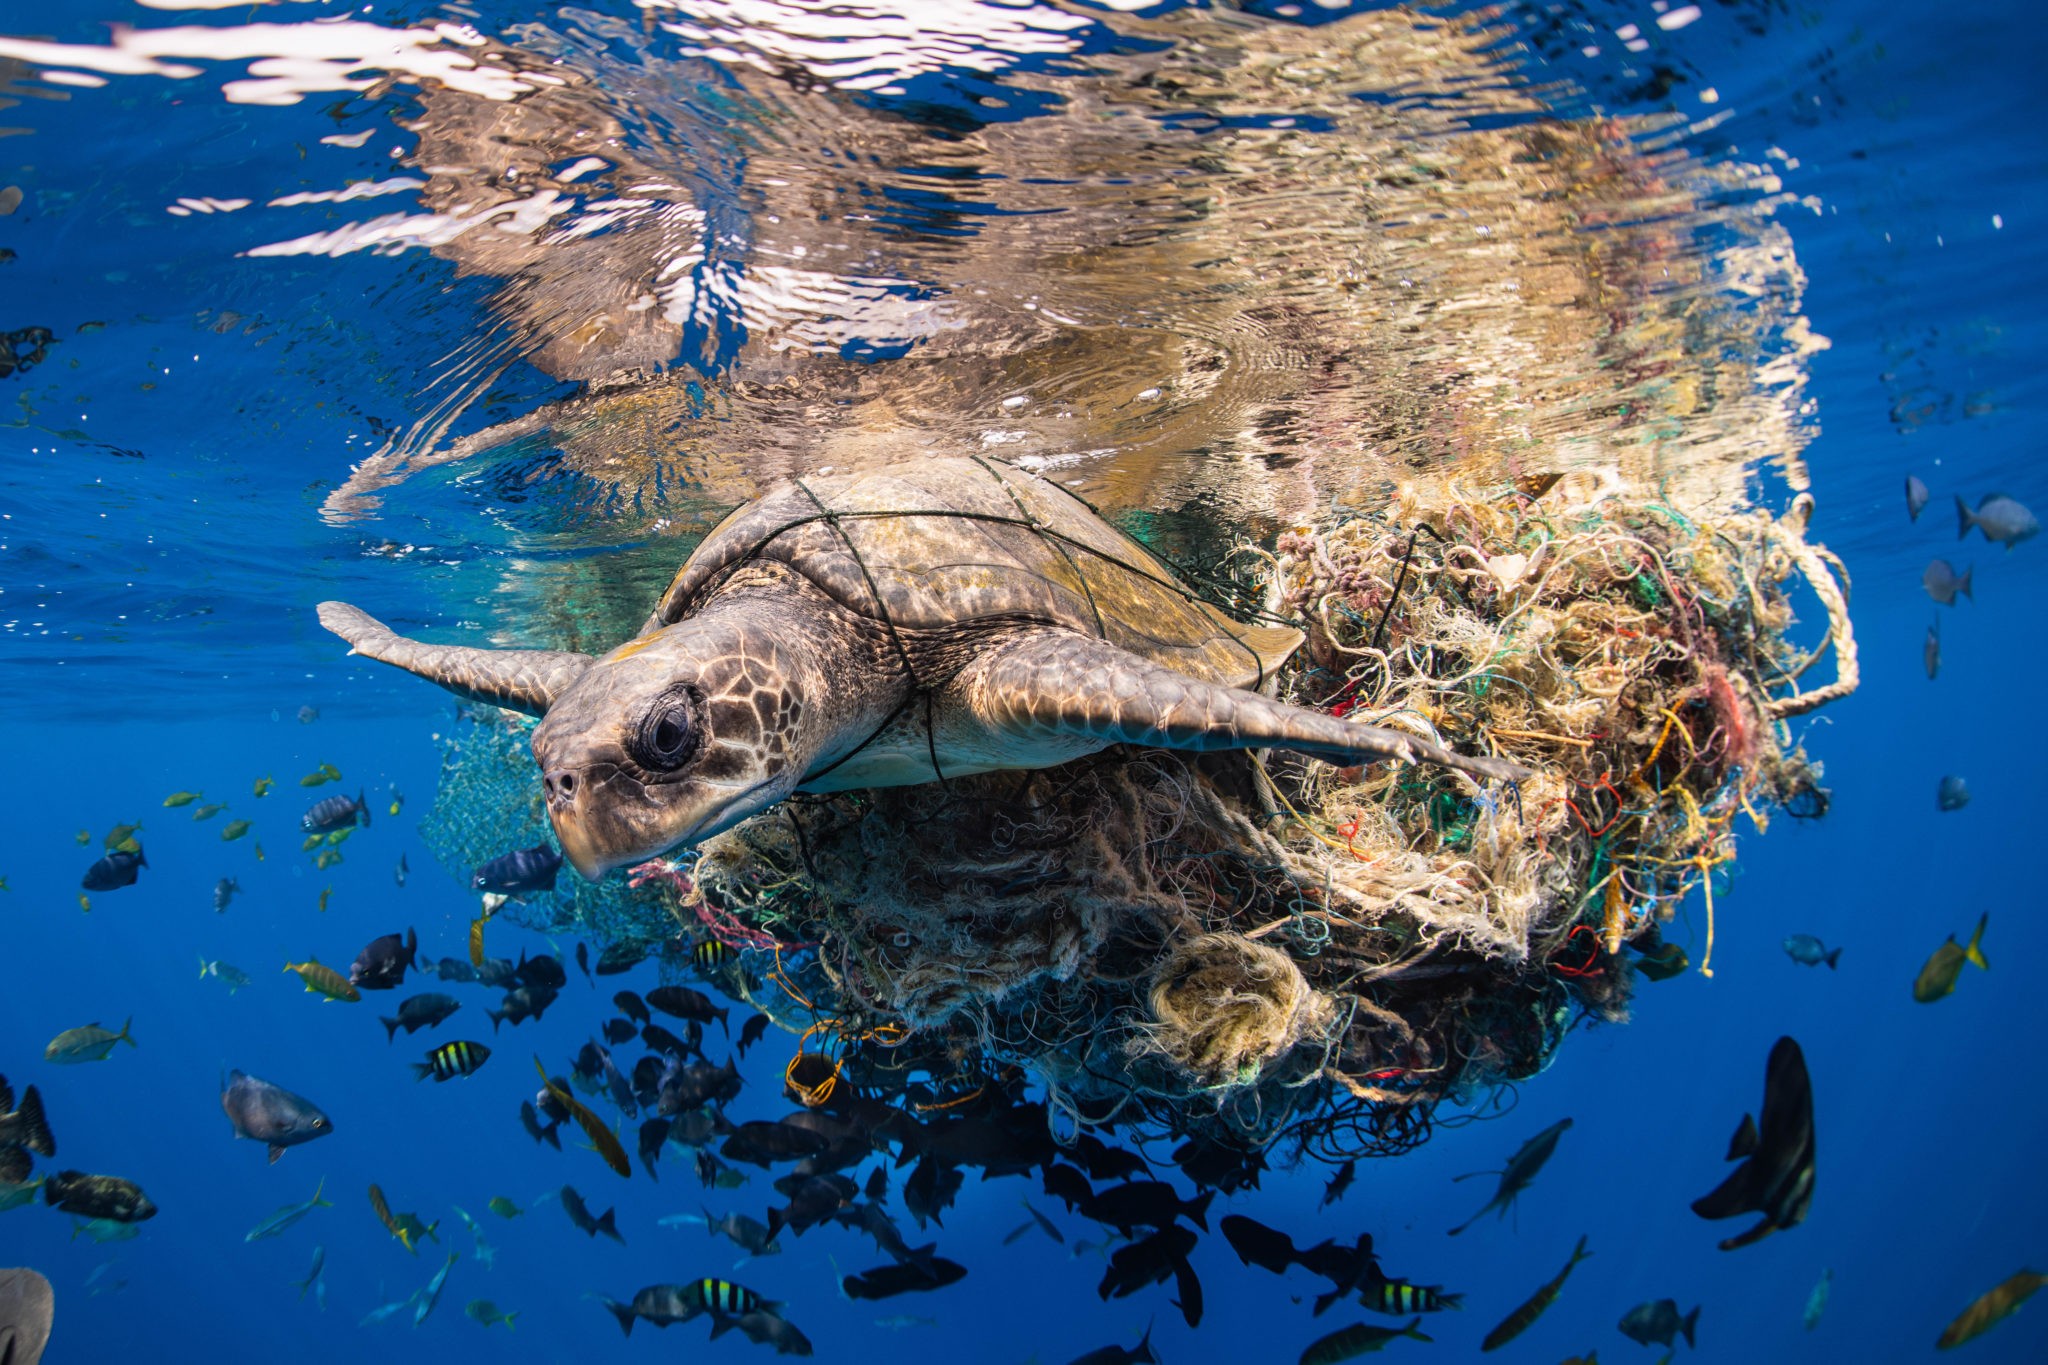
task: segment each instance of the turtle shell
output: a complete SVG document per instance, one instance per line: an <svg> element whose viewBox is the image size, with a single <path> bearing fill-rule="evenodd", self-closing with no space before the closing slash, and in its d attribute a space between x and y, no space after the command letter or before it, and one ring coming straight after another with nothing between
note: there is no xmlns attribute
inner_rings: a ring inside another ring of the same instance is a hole
<svg viewBox="0 0 2048 1365"><path fill-rule="evenodd" d="M715 528L682 566L643 631L643 635L686 618L734 572L747 564L771 560L802 574L847 610L905 631L942 631L977 622L1058 626L1097 637L1176 672L1227 686L1257 686L1301 643L1293 629L1245 625L1199 599L1139 543L1107 524L1078 497L1042 479L997 462L963 458L929 460L869 472L791 482L742 507Z"/></svg>

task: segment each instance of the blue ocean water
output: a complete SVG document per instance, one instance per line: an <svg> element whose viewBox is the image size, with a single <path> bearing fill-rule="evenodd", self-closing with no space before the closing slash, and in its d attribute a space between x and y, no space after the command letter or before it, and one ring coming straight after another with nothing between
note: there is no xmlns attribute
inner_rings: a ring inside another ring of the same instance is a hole
<svg viewBox="0 0 2048 1365"><path fill-rule="evenodd" d="M739 21L714 6L282 5L239 9L70 1L1 14L0 184L24 191L0 227L0 331L48 327L56 344L0 389L0 687L12 780L0 785L0 1074L42 1092L67 1166L131 1175L163 1209L135 1239L98 1246L40 1205L0 1213L0 1264L37 1267L57 1289L58 1326L46 1359L355 1360L385 1348L457 1359L561 1360L766 1350L696 1323L622 1337L596 1298L721 1273L779 1301L824 1357L1058 1361L1147 1331L1164 1360L1288 1360L1344 1316L1309 1317L1315 1279L1245 1268L1216 1235L1195 1250L1208 1312L1190 1331L1163 1287L1104 1303L1101 1259L1033 1234L1005 1246L1027 1196L1075 1241L1102 1237L1023 1179L970 1180L932 1237L971 1273L942 1292L865 1305L836 1293L836 1276L881 1260L862 1237L828 1225L735 1272L730 1245L660 1218L771 1203L765 1174L738 1190L702 1190L681 1158L622 1182L587 1151L538 1148L515 1125L537 1052L557 1070L606 1013L611 990L656 984L651 964L593 991L577 972L547 1019L492 1036L477 987L448 1027L387 1044L368 1004L322 1004L279 968L310 955L343 967L372 936L415 926L428 956L460 955L475 899L420 838L453 708L430 687L344 658L311 609L338 597L476 642L517 642L523 598L503 586L599 558L650 599L677 556L658 523L694 493L603 493L532 445L485 465L423 468L366 513L334 502L356 465L437 420L452 384L474 387L451 430L512 421L593 378L484 356L495 275L428 249L429 223L385 252L251 254L251 248L401 213L460 215L449 196L423 204L406 109L357 103L321 53L258 27L351 19L395 33L444 19L552 54L613 50L633 70L644 17L676 9L707 31ZM1717 4L1664 28L1682 7L1511 4L1486 19L1503 76L1573 117L1683 116L1646 137L1708 163L1768 166L1773 189L1744 188L1793 244L1812 332L1800 418L1823 539L1852 570L1863 686L1804 730L1835 797L1829 815L1751 836L1718 899L1714 973L1643 987L1628 1025L1579 1029L1500 1120L1447 1126L1417 1152L1364 1164L1343 1201L1318 1209L1328 1171L1310 1161L1216 1204L1312 1239L1370 1231L1388 1268L1467 1298L1388 1351L1460 1360L1586 1236L1594 1256L1503 1360L1656 1359L1614 1326L1646 1298L1702 1304L1698 1350L1723 1359L1918 1359L1973 1297L2044 1254L2030 965L2046 942L2025 877L2040 800L2029 762L2042 546L1956 545L1950 499L1998 490L2048 505L2030 438L2043 410L2044 192L2036 29L2017 5ZM846 98L935 120L1011 95L1002 118L1059 120L1066 82L1162 36L1109 9L1070 6L1071 45L1002 44L989 6L900 7L948 40L911 76ZM1805 1224L1731 1254L1686 1205L1721 1180L1728 1132L1761 1098L1763 1056L1781 1033L1802 1042L1816 1088L1819 1168ZM223 1069L259 1074L319 1101L336 1132L273 1163L230 1135L216 1098ZM742 180L763 139L710 88L668 92L692 106L667 175ZM329 762L377 811L328 873L296 849L298 778ZM1485 1199L1487 1180L1453 1183L1564 1116L1576 1122L1511 1219L1444 1236ZM1989 911L1989 970L1927 1007L1909 989L1929 951ZM110 825L140 819L150 865L137 886L76 903L78 879ZM40 1050L62 1028L132 1018L136 1043L99 1065L52 1066ZM743 300L711 294L683 340L715 375L744 342ZM459 1084L417 1085L407 1065L449 1036L491 1042L493 1062ZM416 1257L385 1235L363 1195L372 1182L441 1229ZM749 1056L736 1118L775 1117L784 1037ZM2039 1308L1966 1348L1984 1361L2048 1357ZM585 1238L546 1195L568 1181L617 1218L624 1244ZM1974 599L1937 610L1919 584L1931 555L1975 564ZM424 1286L448 1252L461 1253L432 1317L357 1324ZM910 331L850 337L842 356L886 381ZM251 1226L321 1185L332 1200L278 1240L244 1242ZM643 133L671 115L623 76L607 110ZM1799 967L1779 947L1794 932L1843 948L1839 970ZM736 208L711 241L736 261L769 229ZM1261 6L1258 24L1356 24L1370 15ZM231 803L208 824L160 803L176 789ZM236 994L197 973L199 958L235 964L255 980ZM475 1298L519 1314L510 1336L464 1318ZM245 36L136 44L128 33L212 28ZM1936 784L1967 776L1972 804L1937 812ZM1935 495L1914 523L1899 488L1910 471ZM324 1247L326 1307L295 1289ZM286 226L266 201L328 191ZM1824 1271L1833 1293L1812 1331L1800 1314ZM492 950L545 950L543 937L503 927ZM454 1207L476 1216L496 1253L485 1266ZM930 226L931 207L897 193L876 203ZM1942 668L1926 678L1921 641L1940 616ZM1429 106L1428 88L1389 85L1387 108ZM287 90L224 98L230 82L263 78ZM1695 904L1675 934L1697 950L1705 925ZM224 914L210 896L223 875L244 888ZM485 1211L502 1194L527 1211L508 1221ZM979 62L978 37L1015 61ZM338 201L333 190L411 182Z"/></svg>

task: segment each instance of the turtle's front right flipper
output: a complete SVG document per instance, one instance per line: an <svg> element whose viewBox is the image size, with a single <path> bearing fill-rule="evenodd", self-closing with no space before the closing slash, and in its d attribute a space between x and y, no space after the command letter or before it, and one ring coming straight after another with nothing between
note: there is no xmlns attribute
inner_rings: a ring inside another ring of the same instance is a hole
<svg viewBox="0 0 2048 1365"><path fill-rule="evenodd" d="M593 662L590 656L567 652L528 650L492 650L455 646L435 646L407 639L355 607L332 601L319 604L320 624L349 643L352 653L393 665L437 684L462 697L540 716Z"/></svg>
<svg viewBox="0 0 2048 1365"><path fill-rule="evenodd" d="M957 676L952 689L966 708L994 732L1028 744L1079 735L1115 743L1200 751L1272 747L1293 750L1347 765L1382 760L1437 763L1484 778L1518 779L1530 775L1527 769L1497 758L1460 755L1424 739L1395 730L1349 722L1243 690L1200 681L1149 662L1102 640L1050 629L989 650Z"/></svg>

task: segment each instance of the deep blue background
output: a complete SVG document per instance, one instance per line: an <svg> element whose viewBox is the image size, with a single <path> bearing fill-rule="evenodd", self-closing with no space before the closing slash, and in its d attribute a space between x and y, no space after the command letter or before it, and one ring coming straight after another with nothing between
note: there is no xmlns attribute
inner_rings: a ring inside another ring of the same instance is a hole
<svg viewBox="0 0 2048 1365"><path fill-rule="evenodd" d="M43 1089L67 1165L133 1175L165 1209L136 1242L95 1248L40 1207L0 1214L0 1263L41 1267L62 1303L51 1362L150 1359L354 1361L379 1348L452 1358L758 1358L737 1333L706 1349L702 1324L621 1338L591 1296L728 1269L730 1245L654 1222L705 1202L686 1168L620 1182L587 1152L539 1150L517 1131L513 1109L533 1089L529 1052L564 1058L607 1012L578 976L545 1022L490 1038L480 990L440 1035L491 1040L501 1051L468 1083L419 1087L407 1068L427 1042L384 1044L371 1005L322 1005L278 969L310 953L343 967L369 937L414 924L432 955L459 954L472 901L412 832L433 791L441 696L343 660L305 608L397 578L313 512L364 412L401 416L425 316L379 316L365 293L434 263L356 257L309 266L233 259L245 235L217 217L161 222L156 207L183 193L235 193L250 154L326 131L317 109L225 107L141 78L50 108L0 112L39 131L0 143L0 180L33 188L32 211L1 221L0 326L52 325L67 341L35 382L75 390L94 436L149 455L129 461L31 429L0 432L0 666L6 763L0 813L0 1072ZM1278 1174L1228 1207L1297 1232L1372 1230L1389 1272L1467 1292L1468 1311L1428 1322L1439 1344L1388 1349L1459 1360L1588 1233L1593 1251L1555 1308L1500 1359L1654 1359L1613 1327L1642 1298L1703 1302L1701 1350L1723 1360L1924 1358L1947 1319L2020 1265L2046 1260L2041 1046L2038 719L2044 553L1971 544L1978 600L1944 612L1941 679L1921 675L1922 565L1954 547L1949 495L2001 489L2048 508L2035 442L2043 410L2044 196L2038 32L2022 7L1843 5L1721 7L1661 44L1683 109L1708 84L1738 116L1709 133L1753 161L1782 148L1786 188L1821 205L1782 209L1809 281L1805 312L1834 345L1812 359L1819 533L1853 570L1864 689L1807 727L1837 799L1828 819L1751 838L1720 913L1714 976L1645 987L1632 1025L1576 1034L1507 1120L1448 1131L1413 1156L1367 1167L1335 1213L1315 1214L1324 1171ZM820 1228L736 1277L788 1306L823 1357L1060 1361L1146 1326L1168 1360L1280 1360L1330 1326L1288 1300L1314 1284L1240 1268L1219 1237L1198 1249L1210 1317L1192 1336L1159 1290L1105 1307L1093 1295L1101 1261L1070 1258L1036 1234L1001 1249L1027 1184L970 1182L939 1240L971 1275L944 1293L872 1306L841 1301L831 1275L879 1260L864 1240ZM1781 1032L1803 1042L1817 1090L1820 1172L1810 1221L1753 1249L1725 1255L1685 1204L1720 1180L1728 1131L1760 1098L1763 1055ZM376 794L395 779L412 804L349 842L325 916L291 830L306 799L295 778L325 760ZM230 1065L312 1095L336 1118L337 1134L268 1167L254 1144L232 1142L214 1095ZM362 1191L373 1180L465 1254L428 1324L357 1329L361 1314L423 1285L442 1253L408 1256L371 1218ZM1443 1236L1486 1197L1483 1180L1451 1185L1564 1114L1578 1120L1514 1221ZM140 816L152 865L139 887L74 904L87 851L71 835ZM1920 1007L1908 989L1927 953L1989 909L1989 974L1967 971L1952 999ZM193 328L196 309L270 299L276 319L327 309L330 328L275 343ZM509 1224L484 1211L495 1193L526 1203L568 1180L618 1217L627 1245L586 1241L552 1202ZM98 1066L51 1067L40 1049L60 1028L132 1015L140 1045ZM1595 60L1526 57L1532 78L1569 74L1603 107L1628 108L1641 79ZM2048 1358L2048 1311L2037 1307L1967 1349L1984 1362ZM243 1244L245 1230L325 1177L335 1202L277 1241ZM353 359L389 348L383 387L320 388L319 349ZM769 1116L784 1043L771 1037L734 1115ZM1797 930L1845 947L1838 973L1794 966L1778 945ZM328 1247L329 1312L294 1299L315 1242ZM35 27L86 42L105 3L37 15ZM513 1338L490 1337L460 1314L478 1296L520 1313ZM158 804L179 787L234 801L209 825ZM197 974L196 954L232 961L257 979L237 997ZM1934 787L1945 772L1967 775L1976 800L1960 814L1937 814ZM1824 1266L1834 1269L1833 1303L1810 1336L1799 1311ZM478 1268L451 1204L486 1223L497 1268ZM1908 469L1928 479L1937 502L1910 526L1898 488ZM217 836L235 815L254 817L269 860ZM407 531L422 542L474 519L474 504L451 491L442 525ZM771 1195L759 1178L709 1202L758 1214ZM438 325L456 331L474 292L449 280ZM208 893L229 872L246 890L224 917ZM1586 8L1603 23L1649 22L1645 7ZM898 1333L872 1325L897 1312L939 1319ZM414 878L398 891L389 869L403 851ZM258 802L248 784L268 772L280 787ZM448 558L489 560L487 540Z"/></svg>

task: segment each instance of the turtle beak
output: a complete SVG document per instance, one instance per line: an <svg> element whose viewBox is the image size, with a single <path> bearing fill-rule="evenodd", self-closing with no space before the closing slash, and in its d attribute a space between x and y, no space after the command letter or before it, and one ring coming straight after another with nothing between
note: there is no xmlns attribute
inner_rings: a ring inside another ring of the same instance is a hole
<svg viewBox="0 0 2048 1365"><path fill-rule="evenodd" d="M622 860L607 860L585 816L583 795L588 785L583 772L573 768L557 768L543 773L543 782L548 816L564 856L584 879L595 883Z"/></svg>

